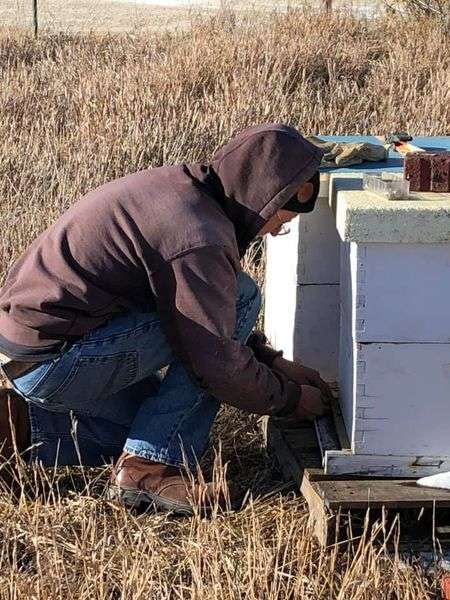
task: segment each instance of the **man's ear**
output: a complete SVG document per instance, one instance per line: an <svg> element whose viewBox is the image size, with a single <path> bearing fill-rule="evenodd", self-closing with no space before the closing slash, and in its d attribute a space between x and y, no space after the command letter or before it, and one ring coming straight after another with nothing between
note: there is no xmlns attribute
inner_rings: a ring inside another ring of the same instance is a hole
<svg viewBox="0 0 450 600"><path fill-rule="evenodd" d="M300 203L305 203L309 201L313 193L314 189L314 187L312 183L308 181L308 182L303 183L300 187L297 193L297 196Z"/></svg>

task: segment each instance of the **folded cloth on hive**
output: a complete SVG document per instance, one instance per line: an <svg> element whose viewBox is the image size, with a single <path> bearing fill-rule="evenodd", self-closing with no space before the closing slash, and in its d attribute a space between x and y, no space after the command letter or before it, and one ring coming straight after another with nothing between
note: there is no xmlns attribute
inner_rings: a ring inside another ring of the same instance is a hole
<svg viewBox="0 0 450 600"><path fill-rule="evenodd" d="M321 166L331 166L346 167L352 165L359 164L366 161L378 162L387 160L388 156L388 148L380 144L374 144L366 142L348 143L323 140L316 136L308 136L306 139L311 143L325 151L322 161Z"/></svg>

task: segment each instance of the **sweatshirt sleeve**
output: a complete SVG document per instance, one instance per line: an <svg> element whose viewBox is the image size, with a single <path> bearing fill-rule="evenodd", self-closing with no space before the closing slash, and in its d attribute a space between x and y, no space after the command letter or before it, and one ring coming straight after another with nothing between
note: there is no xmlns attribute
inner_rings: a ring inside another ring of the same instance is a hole
<svg viewBox="0 0 450 600"><path fill-rule="evenodd" d="M233 338L236 324L236 272L224 250L211 245L192 251L171 261L165 269L153 274L152 283L163 328L175 353L183 362L191 376L200 387L222 402L235 406L252 413L275 415L287 415L293 412L300 396L300 389L283 375L274 372L262 362L258 361L252 349Z"/></svg>
<svg viewBox="0 0 450 600"><path fill-rule="evenodd" d="M284 355L282 350L277 351L267 344L267 339L264 333L260 331L254 331L249 337L246 343L246 345L252 349L258 361L262 362L271 368L276 357Z"/></svg>

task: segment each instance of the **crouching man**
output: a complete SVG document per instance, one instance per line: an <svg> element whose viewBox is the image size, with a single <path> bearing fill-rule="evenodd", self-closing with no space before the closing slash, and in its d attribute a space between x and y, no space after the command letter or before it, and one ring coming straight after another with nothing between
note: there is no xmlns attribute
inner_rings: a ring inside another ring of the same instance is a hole
<svg viewBox="0 0 450 600"><path fill-rule="evenodd" d="M330 391L317 372L290 362L265 345L263 337L252 333L260 308L260 292L252 279L241 271L240 260L253 238L269 233L276 236L285 222L313 209L319 187L319 169L322 153L291 127L269 124L247 129L224 146L209 163L161 167L138 172L101 186L80 199L30 245L12 268L0 293L0 360L4 373L27 407L12 411L16 438L22 442L19 451L31 446L26 459L40 461L45 465L97 465L113 457L116 461L111 482L111 493L127 504L149 503L158 508L190 513L189 493L181 469L185 458L192 469L205 450L213 421L222 401L253 413L311 418L324 412ZM0 411L0 431L6 431L7 411L4 401Z"/></svg>

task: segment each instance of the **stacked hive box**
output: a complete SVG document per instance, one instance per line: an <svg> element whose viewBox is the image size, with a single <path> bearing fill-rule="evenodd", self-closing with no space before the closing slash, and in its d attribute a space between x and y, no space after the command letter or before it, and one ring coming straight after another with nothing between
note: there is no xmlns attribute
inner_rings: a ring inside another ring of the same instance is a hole
<svg viewBox="0 0 450 600"><path fill-rule="evenodd" d="M346 190L337 194L337 225L342 242L340 276L341 302L340 351L339 381L341 406L351 445L349 450L327 452L325 468L328 473L363 473L396 476L419 476L450 468L450 313L448 309L450 296L450 230L447 224L450 217L450 195L433 196L429 194L408 202L390 202L367 192Z"/></svg>
<svg viewBox="0 0 450 600"><path fill-rule="evenodd" d="M328 181L322 181L321 191L313 213L301 215L290 224L290 234L275 238L268 236L266 258L265 317L265 332L273 346L283 350L285 358L299 360L318 369L327 381L336 381L338 368L339 322L339 240L333 215L328 204Z"/></svg>
<svg viewBox="0 0 450 600"><path fill-rule="evenodd" d="M361 175L332 176L329 198L322 192L315 211L294 221L289 236L268 239L265 322L266 333L275 347L285 349L285 357L298 359L320 370L327 381L339 380L341 406L351 448L326 452L324 466L328 474L350 473L395 476L420 476L450 469L450 301L450 194L423 194L409 201L391 202L362 190Z"/></svg>

